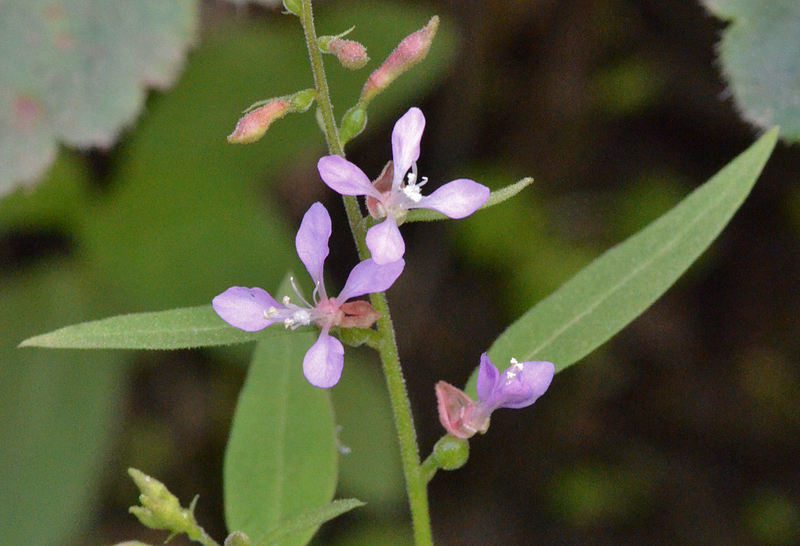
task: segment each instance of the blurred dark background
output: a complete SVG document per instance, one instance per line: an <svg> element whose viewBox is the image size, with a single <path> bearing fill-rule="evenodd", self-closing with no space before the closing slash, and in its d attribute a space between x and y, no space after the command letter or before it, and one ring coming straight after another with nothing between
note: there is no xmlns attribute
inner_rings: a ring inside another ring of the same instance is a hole
<svg viewBox="0 0 800 546"><path fill-rule="evenodd" d="M604 251L658 217L747 147L758 134L738 117L715 60L715 46L725 25L692 0L442 1L404 3L418 26L398 29L379 46L365 41L374 61L361 73L346 73L328 61L332 77L361 82L399 39L439 13L455 57L413 98L388 98L366 132L349 145L348 158L376 176L390 155L389 137L394 120L415 103L428 118L419 167L432 185L467 176L496 188L530 175L536 182L512 201L459 222L405 225L407 269L389 294L423 457L441 434L432 386L439 379L461 386L503 328ZM430 488L434 533L440 544L600 544L639 543L794 544L800 534L800 366L800 150L780 143L746 203L700 261L646 313L588 358L557 375L548 393L530 409L496 412L488 435L472 440L469 464L461 470L437 475ZM164 534L147 532L126 512L137 496L123 469L133 465L161 479L185 501L199 493L198 517L216 536L223 536L221 466L227 432L250 347L232 350L126 354L132 361L124 393L91 529L84 529L76 543L107 543L137 537L157 543ZM345 445L363 445L371 465L342 461L342 494L361 497L369 505L325 526L315 540L321 544L407 544L407 512L394 447L346 436L388 424L378 367L368 352L354 352L333 395ZM280 168L252 174L253 194L277 204L292 233L311 200L323 200L339 227L327 273L340 286L355 261L339 200L317 178L313 163L324 150L321 136L302 154L281 158ZM8 232L1 244L7 271L25 271L31 263L83 251L65 225ZM201 42L236 33L244 25L290 25L288 18L270 10L205 1ZM131 166L138 125L116 149L87 155L95 203L123 184L115 173ZM264 84L263 96L232 97L214 138L224 137L247 102L286 92L281 72ZM237 156L269 154L296 121L287 117L259 143L234 152ZM139 123L146 128L172 92L154 93ZM115 313L150 309L147 297L113 307ZM241 279L230 273L227 284L267 285L277 276ZM424 63L401 78L409 90L428 69ZM197 291L195 301L178 303L197 306L215 294ZM185 78L203 70L191 55ZM315 2L319 14L337 3ZM320 33L336 34L345 28L319 28ZM352 98L338 101L337 112L343 112ZM186 177L184 192L193 192L193 181ZM253 256L255 263L269 262L270 256Z"/></svg>

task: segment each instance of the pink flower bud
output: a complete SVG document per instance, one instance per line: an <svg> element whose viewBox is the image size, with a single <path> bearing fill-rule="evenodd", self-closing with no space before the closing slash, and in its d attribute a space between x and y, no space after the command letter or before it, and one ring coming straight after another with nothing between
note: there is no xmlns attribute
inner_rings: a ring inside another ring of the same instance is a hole
<svg viewBox="0 0 800 546"><path fill-rule="evenodd" d="M425 58L438 28L439 20L438 16L433 16L424 27L403 39L378 69L372 73L362 89L361 100L368 101L391 84L398 76Z"/></svg>
<svg viewBox="0 0 800 546"><path fill-rule="evenodd" d="M358 42L350 40L344 40L334 36L327 45L328 51L336 56L340 63L346 68L352 70L356 70L361 68L366 65L369 60L365 47Z"/></svg>
<svg viewBox="0 0 800 546"><path fill-rule="evenodd" d="M228 142L233 143L251 143L261 138L265 133L272 122L283 117L290 110L291 106L289 101L282 98L278 98L270 101L264 105L248 112L240 118L236 125L235 129L227 138Z"/></svg>

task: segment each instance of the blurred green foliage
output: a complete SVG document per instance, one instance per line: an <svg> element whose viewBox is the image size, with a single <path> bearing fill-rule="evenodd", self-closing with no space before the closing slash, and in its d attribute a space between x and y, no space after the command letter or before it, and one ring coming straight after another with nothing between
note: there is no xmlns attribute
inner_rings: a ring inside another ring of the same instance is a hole
<svg viewBox="0 0 800 546"><path fill-rule="evenodd" d="M36 514L40 543L63 543L90 526L78 543L104 543L140 535L124 510L136 499L123 471L132 464L161 475L187 498L200 491L202 519L223 536L219 471L225 436L249 345L197 353L91 353L12 349L20 339L67 324L127 312L200 304L233 283L273 288L293 261L292 235L300 214L312 199L329 199L312 166L325 148L311 113L280 120L257 145L236 148L223 142L242 110L256 100L310 86L299 29L293 19L252 9L233 18L219 4L207 1L203 36L175 89L150 95L140 121L110 154L62 152L36 191L15 193L0 202L3 247L2 376L2 431L16 440L0 446L4 474L0 506L5 515L0 542L14 543L33 527L30 506L52 507ZM721 26L692 2L644 3L622 0L587 3L503 2L493 0L470 5L446 18L450 3L319 2L319 32L331 35L357 24L352 37L367 45L373 62L355 75L328 61L338 117L355 101L362 81L400 39L438 11L443 21L429 58L371 105L369 128L347 149L353 159L375 174L389 155L390 122L412 104L422 105L429 120L420 167L437 173L431 183L466 175L496 188L530 174L537 182L515 199L470 219L443 225L407 225L410 256L407 272L390 294L424 453L440 434L431 386L435 380L462 381L503 326L551 292L596 256L667 209L746 146L753 137L724 102L711 57ZM798 336L796 284L800 202L797 153L783 148L754 195L696 273L581 367L562 374L534 409L497 415L490 435L477 442L466 468L436 478L431 487L437 536L452 544L487 536L498 542L620 542L785 540L799 506L791 493L796 484ZM348 349L342 383L333 393L340 442L354 451L341 457L340 495L357 496L369 504L322 528L318 543L410 543L395 452L386 436L384 393L372 359ZM47 400L16 388L27 371ZM126 386L117 359L136 373L133 385ZM620 449L634 453L641 464L618 463ZM123 425L112 425L121 405L128 411ZM359 472L364 460L388 470ZM109 378L93 365L109 358ZM339 280L352 262L330 268ZM69 494L53 496L60 479ZM387 517L374 525L375 507ZM15 404L22 396L36 412ZM68 465L71 475L50 470Z"/></svg>

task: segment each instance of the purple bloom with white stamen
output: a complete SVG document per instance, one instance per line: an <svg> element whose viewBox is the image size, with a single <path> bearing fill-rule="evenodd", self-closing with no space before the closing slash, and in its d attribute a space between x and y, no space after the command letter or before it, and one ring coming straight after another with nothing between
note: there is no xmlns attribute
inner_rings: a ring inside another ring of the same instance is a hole
<svg viewBox="0 0 800 546"><path fill-rule="evenodd" d="M344 350L340 341L328 333L333 326L366 328L373 325L378 315L368 302L358 300L349 302L351 298L388 289L400 275L404 267L404 260L379 265L370 258L357 264L350 273L344 287L337 297L328 297L323 281L323 264L329 252L328 243L331 233L331 220L325 207L318 202L313 204L305 214L296 236L296 249L314 284L313 304L307 301L295 289L301 304L292 303L288 295L279 302L263 289L234 286L214 298L212 304L215 311L228 324L246 331L258 331L280 321L288 330L314 323L321 331L318 339L306 352L303 362L304 375L312 385L322 388L332 387L338 382L342 371Z"/></svg>
<svg viewBox="0 0 800 546"><path fill-rule="evenodd" d="M478 432L485 433L489 427L491 413L498 408L524 408L534 403L549 387L555 372L554 364L546 361L529 361L521 362L511 359L511 366L501 374L484 352L481 357L476 387L478 400L474 401L463 391L443 381L436 383L436 392L440 422L449 433L460 438L469 438Z"/></svg>
<svg viewBox="0 0 800 546"><path fill-rule="evenodd" d="M425 124L424 116L419 108L413 107L395 123L391 138L393 160L387 164L382 174L373 183L361 169L341 156L331 155L321 158L318 163L318 170L324 182L341 195L366 196L368 210L375 219L386 218L383 222L370 228L366 237L366 243L376 263L382 264L399 260L404 254L405 246L398 227L404 220L408 209L425 208L435 210L451 218L457 219L469 216L485 203L490 193L488 188L472 180L458 179L445 184L427 196L423 196L420 189L427 181L426 177L418 178L416 162L420 153L420 143Z"/></svg>

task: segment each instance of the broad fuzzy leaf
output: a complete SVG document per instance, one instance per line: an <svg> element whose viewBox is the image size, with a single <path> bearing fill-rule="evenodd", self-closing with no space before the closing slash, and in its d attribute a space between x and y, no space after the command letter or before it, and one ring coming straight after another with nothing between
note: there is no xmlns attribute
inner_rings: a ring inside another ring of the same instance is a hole
<svg viewBox="0 0 800 546"><path fill-rule="evenodd" d="M744 119L763 129L780 124L782 137L795 141L800 140L800 41L800 3L795 0L772 0L765 2L758 0L705 0L706 7L717 16L731 22L723 34L719 49L722 71L730 86L735 103Z"/></svg>
<svg viewBox="0 0 800 546"><path fill-rule="evenodd" d="M55 157L58 142L80 147L107 147L114 143L123 128L130 125L142 107L147 87L165 88L173 82L182 64L187 49L194 39L197 19L197 2L193 0L140 0L136 2L110 2L103 0L28 0L3 2L0 20L0 196L7 194L17 183L31 182L41 176Z"/></svg>

